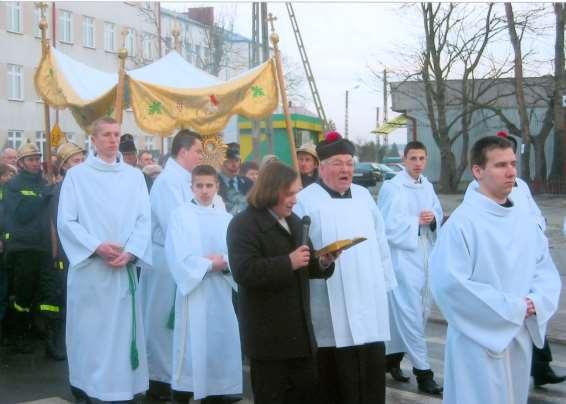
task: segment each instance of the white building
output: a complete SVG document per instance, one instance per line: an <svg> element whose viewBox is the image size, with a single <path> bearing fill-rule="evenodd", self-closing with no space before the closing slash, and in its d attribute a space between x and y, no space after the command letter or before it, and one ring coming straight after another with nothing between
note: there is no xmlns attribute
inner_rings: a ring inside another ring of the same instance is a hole
<svg viewBox="0 0 566 404"><path fill-rule="evenodd" d="M173 45L171 32L176 23L180 26L182 43L181 52L188 61L205 68L211 54L207 40L207 25L190 19L187 15L158 8L156 2L49 2L46 11L48 25L48 37L57 49L78 61L102 71L117 72L119 60L117 54L122 44L122 32L127 32L124 45L128 51L126 69L136 68L158 59L160 49L163 56ZM45 143L44 128L44 105L35 92L33 78L41 57L41 34L39 28L40 13L33 2L0 2L0 148L9 146L16 148L26 139L35 140L42 150ZM142 132L135 124L132 111L125 111L121 130L134 134L138 149L161 150L161 139ZM69 141L88 146L88 138L74 120L70 112L64 109L58 113L59 125ZM228 64L239 68L223 68L219 73L219 77L225 80L249 68L247 49L244 57ZM225 32L230 48L229 57L241 53L232 50L238 48L249 49L249 39ZM158 16L161 16L162 47L158 42ZM56 119L56 113L52 108L50 115L52 127ZM165 152L169 149L170 137L164 142Z"/></svg>

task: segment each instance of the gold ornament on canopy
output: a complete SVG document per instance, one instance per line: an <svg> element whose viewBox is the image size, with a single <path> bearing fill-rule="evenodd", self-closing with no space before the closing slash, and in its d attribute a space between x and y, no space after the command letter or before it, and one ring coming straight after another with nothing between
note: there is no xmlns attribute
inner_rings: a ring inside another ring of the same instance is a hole
<svg viewBox="0 0 566 404"><path fill-rule="evenodd" d="M206 135L202 137L202 142L204 154L202 164L207 164L213 166L217 170L219 170L223 163L226 155L227 145L223 143L222 137L218 133L213 135Z"/></svg>

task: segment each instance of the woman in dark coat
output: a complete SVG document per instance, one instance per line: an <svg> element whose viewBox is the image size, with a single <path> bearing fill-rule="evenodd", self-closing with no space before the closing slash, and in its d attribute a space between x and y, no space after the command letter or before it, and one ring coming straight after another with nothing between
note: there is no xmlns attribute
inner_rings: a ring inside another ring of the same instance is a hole
<svg viewBox="0 0 566 404"><path fill-rule="evenodd" d="M328 255L315 259L310 240L303 246L303 222L292 211L300 185L297 172L280 162L273 162L260 171L259 177L248 197L249 206L232 220L229 226L227 237L230 267L239 286L239 319L245 354L250 358L252 385L255 404L302 403L316 403L316 367L314 357L316 350L309 305L309 278L328 278L334 270L334 256Z"/></svg>

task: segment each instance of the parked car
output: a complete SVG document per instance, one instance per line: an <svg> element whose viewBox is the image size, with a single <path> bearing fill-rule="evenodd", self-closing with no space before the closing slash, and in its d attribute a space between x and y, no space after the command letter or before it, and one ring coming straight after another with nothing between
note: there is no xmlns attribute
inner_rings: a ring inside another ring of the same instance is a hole
<svg viewBox="0 0 566 404"><path fill-rule="evenodd" d="M359 185L366 186L375 186L378 182L383 180L383 176L381 171L379 168L377 163L369 162L361 162L356 164L354 171L353 178L353 182Z"/></svg>
<svg viewBox="0 0 566 404"><path fill-rule="evenodd" d="M402 171L404 168L404 166L400 163L383 163L387 166L393 170L393 171L398 172Z"/></svg>
<svg viewBox="0 0 566 404"><path fill-rule="evenodd" d="M394 176L398 173L385 164L377 164L381 172L384 179L384 180L388 180L394 177Z"/></svg>

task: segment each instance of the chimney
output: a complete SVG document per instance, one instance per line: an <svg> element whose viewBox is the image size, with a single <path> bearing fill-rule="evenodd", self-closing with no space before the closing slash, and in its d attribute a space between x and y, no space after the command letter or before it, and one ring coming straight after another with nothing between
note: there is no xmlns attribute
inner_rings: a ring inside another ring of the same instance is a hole
<svg viewBox="0 0 566 404"><path fill-rule="evenodd" d="M205 25L209 25L210 26L214 24L214 7L196 7L192 8L189 8L187 13L189 18L201 23Z"/></svg>

